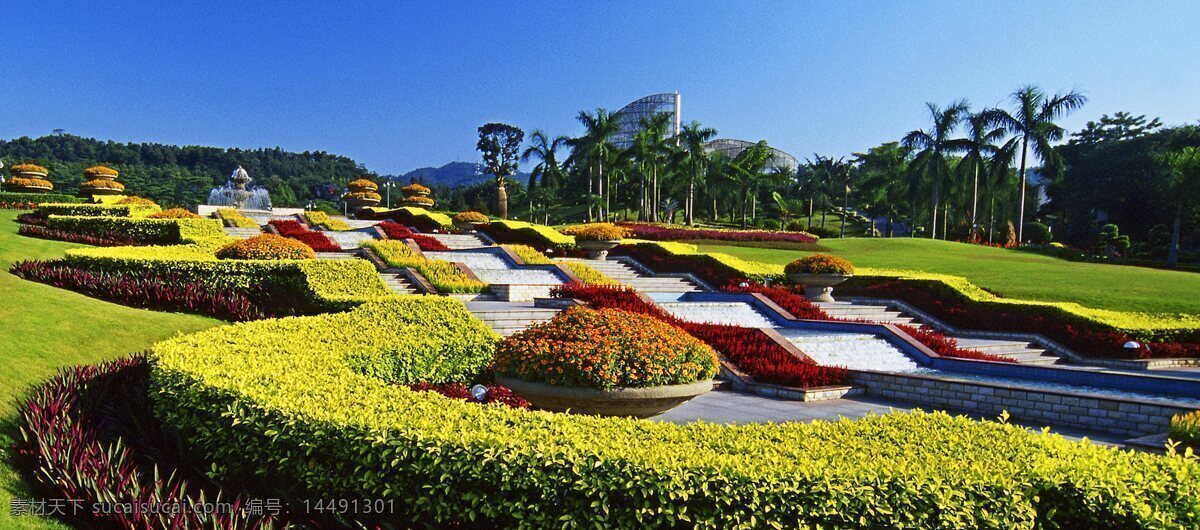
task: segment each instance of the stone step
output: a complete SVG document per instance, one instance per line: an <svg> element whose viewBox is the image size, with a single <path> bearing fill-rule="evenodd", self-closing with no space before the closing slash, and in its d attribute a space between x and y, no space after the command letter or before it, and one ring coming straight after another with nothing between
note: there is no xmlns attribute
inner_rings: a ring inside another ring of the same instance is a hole
<svg viewBox="0 0 1200 530"><path fill-rule="evenodd" d="M340 260L357 259L357 254L353 252L316 252L316 259L321 260Z"/></svg>

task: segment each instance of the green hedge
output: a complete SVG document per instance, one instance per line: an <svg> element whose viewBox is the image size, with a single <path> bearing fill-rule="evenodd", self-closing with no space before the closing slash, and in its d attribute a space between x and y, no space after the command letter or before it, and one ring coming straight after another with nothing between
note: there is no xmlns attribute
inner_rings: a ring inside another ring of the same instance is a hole
<svg viewBox="0 0 1200 530"><path fill-rule="evenodd" d="M81 203L83 199L70 195L51 193L30 193L0 192L0 203L32 203L36 204L45 203Z"/></svg>
<svg viewBox="0 0 1200 530"><path fill-rule="evenodd" d="M371 264L363 260L218 260L213 253L230 238L215 238L196 244L167 246L86 248L67 250L64 260L74 265L93 270L120 272L152 272L165 275L174 274L182 279L204 283L214 289L246 289L257 286L271 286L281 291L298 293L311 307L302 308L300 312L323 311L340 311L352 308L366 301L392 295Z"/></svg>
<svg viewBox="0 0 1200 530"><path fill-rule="evenodd" d="M172 244L196 241L202 239L225 238L221 222L213 219L162 219L119 217L106 217L51 215L48 219L49 226L53 228L100 237L115 233L125 237L149 243Z"/></svg>
<svg viewBox="0 0 1200 530"><path fill-rule="evenodd" d="M547 413L473 404L407 388L354 370L352 359L432 351L460 338L461 321L442 316L455 301L431 296L371 302L345 313L225 326L154 345L153 397L157 414L181 432L219 479L236 483L259 481L288 485L295 495L395 499L394 525L470 520L481 526L539 528L758 527L1001 528L1193 528L1200 526L1200 464L1194 459L1112 449L1001 424L939 414L894 414L851 421L724 426L700 422L689 424Z"/></svg>
<svg viewBox="0 0 1200 530"><path fill-rule="evenodd" d="M36 213L41 216L46 217L53 215L72 216L140 218L161 211L160 206L153 204L74 204L52 203L40 203L37 208Z"/></svg>

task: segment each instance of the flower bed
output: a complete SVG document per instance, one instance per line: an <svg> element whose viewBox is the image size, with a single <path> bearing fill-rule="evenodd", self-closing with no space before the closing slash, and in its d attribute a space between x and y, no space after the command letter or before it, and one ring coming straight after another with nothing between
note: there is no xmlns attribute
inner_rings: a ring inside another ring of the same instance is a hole
<svg viewBox="0 0 1200 530"><path fill-rule="evenodd" d="M365 242L363 246L372 250L386 263L391 267L404 268L408 267L416 269L423 276L441 293L480 293L488 286L480 281L470 278L452 263L440 260L432 260L419 256L410 249L406 243L400 240L379 240Z"/></svg>
<svg viewBox="0 0 1200 530"><path fill-rule="evenodd" d="M98 246L122 246L141 245L139 241L128 238L119 233L111 233L104 236L97 236L56 229L37 224L27 223L18 228L18 234L23 236ZM34 217L29 219L36 222L38 218Z"/></svg>
<svg viewBox="0 0 1200 530"><path fill-rule="evenodd" d="M305 218L309 225L319 227L326 230L337 231L348 231L353 229L347 222L341 219L336 219L329 216L326 212L315 210L313 211L306 211L304 214Z"/></svg>
<svg viewBox="0 0 1200 530"><path fill-rule="evenodd" d="M1180 443L1195 450L1200 451L1200 411L1195 411L1190 413L1177 415L1171 421L1168 435L1169 439Z"/></svg>
<svg viewBox="0 0 1200 530"><path fill-rule="evenodd" d="M498 243L504 243L523 244L538 247L573 247L575 243L574 237L565 235L548 226L533 224L519 221L505 220L494 220L478 229L485 233Z"/></svg>
<svg viewBox="0 0 1200 530"><path fill-rule="evenodd" d="M632 238L660 241L695 240L750 241L777 241L803 243L816 243L819 239L816 235L803 232L766 231L758 230L732 230L702 229L644 223L618 222L620 226L628 229Z"/></svg>
<svg viewBox="0 0 1200 530"><path fill-rule="evenodd" d="M455 400L479 403L471 393L471 389L465 384L456 382L443 384L419 383L408 386L415 391L430 391ZM482 404L498 403L511 408L527 409L531 406L528 401L514 394L511 389L500 385L490 384L485 386L486 394Z"/></svg>
<svg viewBox="0 0 1200 530"><path fill-rule="evenodd" d="M313 251L320 252L334 252L342 250L339 245L320 232L310 230L298 221L290 220L272 220L268 223L275 228L281 236L297 240L310 247Z"/></svg>
<svg viewBox="0 0 1200 530"><path fill-rule="evenodd" d="M232 208L218 208L214 215L219 219L223 221L225 226L241 228L260 228L257 222L245 216L237 210Z"/></svg>
<svg viewBox="0 0 1200 530"><path fill-rule="evenodd" d="M833 318L818 306L807 299L793 287L770 287L759 284L748 283L728 286L722 290L730 292L760 293L797 318L804 319L852 322L871 322L862 320ZM1011 363L1015 361L1007 357L960 348L956 340L933 330L908 325L898 324L896 326L937 354L948 357Z"/></svg>
<svg viewBox="0 0 1200 530"><path fill-rule="evenodd" d="M406 227L390 220L379 224L379 225L389 239L410 239L414 241L422 251L446 251L451 250L439 240L431 236L414 233Z"/></svg>
<svg viewBox="0 0 1200 530"><path fill-rule="evenodd" d="M447 231L453 228L452 218L444 214L429 211L419 207L405 206L398 209L378 211L372 217L390 219L406 226L412 226L422 231Z"/></svg>
<svg viewBox="0 0 1200 530"><path fill-rule="evenodd" d="M128 196L116 201L115 204L122 205L158 205L153 200L136 196Z"/></svg>
<svg viewBox="0 0 1200 530"><path fill-rule="evenodd" d="M219 249L216 253L217 259L270 260L293 260L312 259L316 257L314 251L308 246L299 241L272 234L264 234L259 236L232 242Z"/></svg>
<svg viewBox="0 0 1200 530"><path fill-rule="evenodd" d="M244 510L246 501L208 481L201 470L179 452L180 441L172 429L164 428L151 412L148 396L149 364L140 356L92 366L71 367L32 391L21 403L15 457L17 465L52 498L71 499L63 514L67 520L89 528L125 528L149 530L167 528L219 528L235 530L272 529L277 522L269 515L250 515ZM217 502L227 503L231 513L206 513L202 511L92 510L93 505L125 503L153 507L193 506Z"/></svg>
<svg viewBox="0 0 1200 530"><path fill-rule="evenodd" d="M254 292L208 289L204 283L186 279L178 275L170 274L165 275L148 272L112 272L94 271L60 262L22 261L13 265L9 272L21 278L75 291L89 296L136 307L204 314L232 321L258 320L272 315L253 300L269 298L255 286Z"/></svg>
<svg viewBox="0 0 1200 530"><path fill-rule="evenodd" d="M414 205L418 207L432 207L435 203L434 199L425 196L417 195L413 195L403 199L403 202L410 205Z"/></svg>
<svg viewBox="0 0 1200 530"><path fill-rule="evenodd" d="M390 239L401 239L410 238L415 234L409 229L403 225L394 221L387 220L377 225L385 234Z"/></svg>
<svg viewBox="0 0 1200 530"><path fill-rule="evenodd" d="M48 220L33 213L23 213L18 215L15 219L16 222L25 225L29 225L47 227L48 225Z"/></svg>
<svg viewBox="0 0 1200 530"><path fill-rule="evenodd" d="M40 174L44 175L48 173L47 168L33 163L20 163L10 167L10 171L15 175L19 174L28 173Z"/></svg>
<svg viewBox="0 0 1200 530"><path fill-rule="evenodd" d="M464 211L453 216L452 221L456 223L489 223L489 218L482 213L475 211Z"/></svg>
<svg viewBox="0 0 1200 530"><path fill-rule="evenodd" d="M105 166L98 165L96 166L92 166L84 170L85 177L88 179L103 178L116 178L119 174L118 170Z"/></svg>
<svg viewBox="0 0 1200 530"><path fill-rule="evenodd" d="M53 184L48 180L40 178L30 178L12 177L7 183L8 186L19 188L45 188L47 191L53 189Z"/></svg>
<svg viewBox="0 0 1200 530"><path fill-rule="evenodd" d="M615 309L596 310L576 307L556 315L553 319L518 332L501 342L497 349L494 365L497 374L559 386L608 389L617 387L638 388L683 384L709 379L716 375L718 363L716 354L710 347L667 322L646 315Z"/></svg>
<svg viewBox="0 0 1200 530"><path fill-rule="evenodd" d="M617 283L586 263L569 261L560 263L569 269L581 281L585 284L598 285L617 285ZM524 263L532 265L542 265L555 263L549 257L532 247L524 245L503 245L515 253Z"/></svg>
<svg viewBox="0 0 1200 530"><path fill-rule="evenodd" d="M854 266L848 261L839 257L825 254L816 254L795 260L784 267L785 274L825 274L848 275L854 274Z"/></svg>
<svg viewBox="0 0 1200 530"><path fill-rule="evenodd" d="M611 223L591 223L587 224L577 225L567 227L560 231L562 234L574 237L577 243L581 241L618 241L624 238L628 235L628 231L621 227Z"/></svg>
<svg viewBox="0 0 1200 530"><path fill-rule="evenodd" d="M165 423L179 428L192 452L211 464L212 476L232 485L271 481L299 496L395 499L397 510L381 522L396 526L440 526L467 518L480 527L548 527L581 520L600 527L648 527L1109 528L1193 528L1200 524L1200 461L1117 449L1026 431L1023 427L920 412L872 416L856 421L741 425L687 424L544 413L466 403L365 376L346 365L346 352L407 351L414 340L419 347L458 336L457 330L425 317L439 312L433 305L458 303L441 297L411 297L370 303L344 313L225 326L154 345L154 409Z"/></svg>
<svg viewBox="0 0 1200 530"><path fill-rule="evenodd" d="M158 219L202 219L203 217L182 208L170 208L165 210L148 215L147 218Z"/></svg>
<svg viewBox="0 0 1200 530"><path fill-rule="evenodd" d="M686 322L675 317L639 297L633 289L602 286L582 286L570 284L553 289L552 296L580 299L593 308L615 308L651 316L684 330L708 344L722 354L735 366L759 382L806 388L845 384L847 373L846 368L821 366L810 360L796 357L768 337L762 330L723 325Z"/></svg>
<svg viewBox="0 0 1200 530"><path fill-rule="evenodd" d="M96 179L92 180L89 180L80 184L79 187L81 191L94 190L113 190L122 191L125 189L125 185L120 182L113 180Z"/></svg>
<svg viewBox="0 0 1200 530"><path fill-rule="evenodd" d="M402 193L406 196L415 195L427 195L432 191L427 187L418 183L412 183L401 188Z"/></svg>

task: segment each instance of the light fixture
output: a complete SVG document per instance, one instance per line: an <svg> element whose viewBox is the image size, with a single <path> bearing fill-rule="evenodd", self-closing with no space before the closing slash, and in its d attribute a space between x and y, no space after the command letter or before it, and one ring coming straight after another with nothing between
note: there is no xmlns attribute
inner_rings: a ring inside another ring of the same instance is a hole
<svg viewBox="0 0 1200 530"><path fill-rule="evenodd" d="M487 397L488 393L488 389L483 385L477 384L472 386L470 390L471 394L476 401L483 402Z"/></svg>

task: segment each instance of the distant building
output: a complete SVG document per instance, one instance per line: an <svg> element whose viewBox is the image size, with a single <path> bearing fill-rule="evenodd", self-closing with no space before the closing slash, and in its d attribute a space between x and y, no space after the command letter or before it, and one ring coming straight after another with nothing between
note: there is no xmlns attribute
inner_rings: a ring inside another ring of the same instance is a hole
<svg viewBox="0 0 1200 530"><path fill-rule="evenodd" d="M703 144L707 152L719 152L731 158L735 157L747 149L755 145L755 142L733 139L725 139L719 138ZM769 168L774 168L794 170L798 165L798 161L796 157L788 153L770 146L772 157L768 165Z"/></svg>

